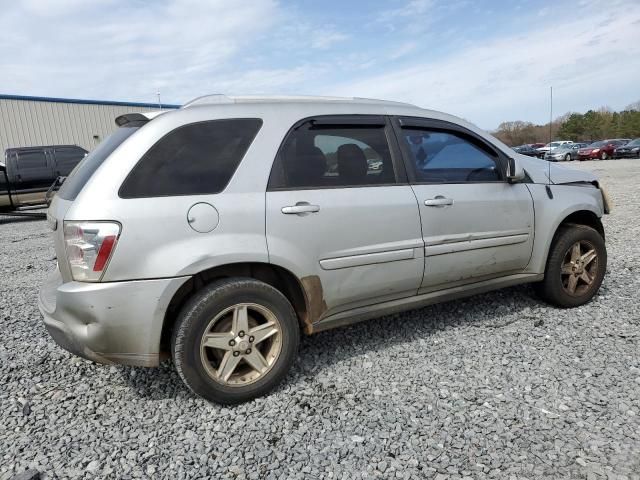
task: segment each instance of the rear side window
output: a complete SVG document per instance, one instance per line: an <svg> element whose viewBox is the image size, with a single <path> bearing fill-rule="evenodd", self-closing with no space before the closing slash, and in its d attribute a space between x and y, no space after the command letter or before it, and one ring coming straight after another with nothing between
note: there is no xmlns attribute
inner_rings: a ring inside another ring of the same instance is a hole
<svg viewBox="0 0 640 480"><path fill-rule="evenodd" d="M333 188L393 184L396 180L391 154L384 126L370 126L364 125L315 127L312 121L293 130L282 145L271 174L269 189L326 188Z"/></svg>
<svg viewBox="0 0 640 480"><path fill-rule="evenodd" d="M58 193L59 197L66 200L74 200L91 177L109 155L128 138L137 131L141 124L141 122L130 126L121 127L99 144L98 147L85 157L71 172L61 187Z"/></svg>
<svg viewBox="0 0 640 480"><path fill-rule="evenodd" d="M27 170L29 169L46 168L46 158L44 150L34 150L32 151L27 151L19 152L18 157L18 164L19 168Z"/></svg>
<svg viewBox="0 0 640 480"><path fill-rule="evenodd" d="M47 162L47 158L44 150L32 150L30 151L20 151L18 154L18 160L17 164L18 170L18 180L22 182L26 182L42 180L52 180L52 171Z"/></svg>
<svg viewBox="0 0 640 480"><path fill-rule="evenodd" d="M226 187L263 123L260 119L225 119L194 123L177 128L163 137L146 153L133 169L121 187L119 194L121 198L135 198L219 193Z"/></svg>

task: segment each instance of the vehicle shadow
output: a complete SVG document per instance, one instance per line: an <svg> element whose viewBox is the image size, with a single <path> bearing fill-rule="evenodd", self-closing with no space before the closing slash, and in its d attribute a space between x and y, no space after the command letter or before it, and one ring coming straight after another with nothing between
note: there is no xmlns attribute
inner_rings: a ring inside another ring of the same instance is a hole
<svg viewBox="0 0 640 480"><path fill-rule="evenodd" d="M534 296L531 286L512 287L467 298L433 305L397 314L384 316L363 322L302 338L297 362L283 384L276 388L275 392L285 391L300 382L313 383L317 375L324 369L352 357L367 354L375 354L379 351L391 348L395 345L426 339L434 333L462 326L473 326L499 329L515 322L525 321L534 322L527 313L542 303ZM157 400L193 395L181 381L171 362L167 360L158 368L143 368L119 367L122 376L139 397Z"/></svg>
<svg viewBox="0 0 640 480"><path fill-rule="evenodd" d="M29 216L15 215L8 215L0 212L0 225L7 224L20 223L40 221L44 221L46 218L42 216L35 216L27 215Z"/></svg>

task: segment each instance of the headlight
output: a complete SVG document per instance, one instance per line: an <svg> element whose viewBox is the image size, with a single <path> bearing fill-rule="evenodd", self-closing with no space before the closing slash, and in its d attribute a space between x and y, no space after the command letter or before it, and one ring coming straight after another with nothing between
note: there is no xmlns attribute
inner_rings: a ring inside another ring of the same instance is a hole
<svg viewBox="0 0 640 480"><path fill-rule="evenodd" d="M640 147L636 147L632 149L633 152L637 152L640 151Z"/></svg>
<svg viewBox="0 0 640 480"><path fill-rule="evenodd" d="M100 281L115 247L120 233L120 225L112 222L84 222L64 221L64 234L65 248L70 269L74 280L78 281L95 282Z"/></svg>
<svg viewBox="0 0 640 480"><path fill-rule="evenodd" d="M594 149L590 152L593 153L597 153L601 150L598 148Z"/></svg>

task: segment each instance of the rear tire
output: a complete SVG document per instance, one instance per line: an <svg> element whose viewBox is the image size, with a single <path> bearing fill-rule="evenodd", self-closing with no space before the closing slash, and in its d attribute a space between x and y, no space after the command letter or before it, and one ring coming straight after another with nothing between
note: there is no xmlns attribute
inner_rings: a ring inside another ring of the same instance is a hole
<svg viewBox="0 0 640 480"><path fill-rule="evenodd" d="M196 394L210 401L226 404L237 404L265 394L281 382L288 372L296 357L300 335L297 317L290 303L282 293L269 285L250 278L236 278L217 281L197 292L186 304L180 313L173 331L171 346L173 360L177 371L184 383Z"/></svg>
<svg viewBox="0 0 640 480"><path fill-rule="evenodd" d="M559 228L553 241L550 249L547 261L544 280L535 285L536 292L544 300L553 305L564 308L577 307L590 301L600 288L606 271L607 261L607 253L604 239L595 229L582 225L570 224Z"/></svg>

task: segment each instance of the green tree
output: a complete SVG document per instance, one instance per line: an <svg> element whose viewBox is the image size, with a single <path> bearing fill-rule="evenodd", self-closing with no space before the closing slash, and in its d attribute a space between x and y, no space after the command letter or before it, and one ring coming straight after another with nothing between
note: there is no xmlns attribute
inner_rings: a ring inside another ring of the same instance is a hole
<svg viewBox="0 0 640 480"><path fill-rule="evenodd" d="M568 113L555 119L552 124L536 125L529 122L517 121L502 122L494 134L508 145L514 146L526 143L548 142L550 133L553 140L594 141L611 138L640 138L640 101L628 106L624 111L614 112L608 107L602 107L597 110L590 110L583 114L579 113Z"/></svg>

